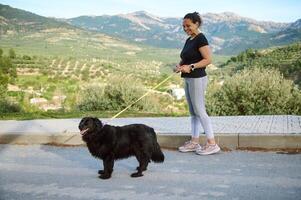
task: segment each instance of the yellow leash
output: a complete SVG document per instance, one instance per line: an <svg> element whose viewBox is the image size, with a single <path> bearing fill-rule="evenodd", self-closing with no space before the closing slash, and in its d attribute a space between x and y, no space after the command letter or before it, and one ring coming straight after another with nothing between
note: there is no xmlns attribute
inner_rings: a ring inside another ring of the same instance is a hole
<svg viewBox="0 0 301 200"><path fill-rule="evenodd" d="M132 106L133 105L149 94L151 91L157 88L168 80L172 77L173 77L175 73L172 73L171 75L166 78L150 90L148 91L134 102L129 105L118 113L109 119L111 120L117 117ZM70 140L77 135L74 135L72 136L63 142L63 144L64 144Z"/></svg>
<svg viewBox="0 0 301 200"><path fill-rule="evenodd" d="M109 120L111 120L115 118L125 111L140 100L146 96L153 90L157 88L169 79L174 75L174 73L172 74L166 78L150 90L148 91L138 99L136 101L129 105L121 111L115 115Z"/></svg>

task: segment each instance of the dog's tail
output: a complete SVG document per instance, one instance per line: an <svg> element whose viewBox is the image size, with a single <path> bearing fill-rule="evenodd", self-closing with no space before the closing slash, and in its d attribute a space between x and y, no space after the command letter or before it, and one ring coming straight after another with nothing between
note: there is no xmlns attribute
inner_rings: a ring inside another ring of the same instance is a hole
<svg viewBox="0 0 301 200"><path fill-rule="evenodd" d="M155 162L160 163L164 161L164 156L163 152L162 152L160 147L157 141L156 133L155 132L153 128L151 128L151 131L154 138L153 143L153 148L154 146L153 152L151 156L151 160Z"/></svg>

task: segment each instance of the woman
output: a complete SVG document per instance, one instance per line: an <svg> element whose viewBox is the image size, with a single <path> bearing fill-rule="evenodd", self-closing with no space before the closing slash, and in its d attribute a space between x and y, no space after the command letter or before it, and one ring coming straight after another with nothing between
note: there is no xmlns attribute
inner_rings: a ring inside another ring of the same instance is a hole
<svg viewBox="0 0 301 200"><path fill-rule="evenodd" d="M200 25L201 27L202 21L200 15L196 12L192 13L188 13L183 19L183 29L190 37L187 39L180 55L182 59L176 68L176 72L181 72L181 77L184 78L185 88L185 93L188 104L191 117L191 140L185 143L183 146L179 147L179 151L184 152L190 152L194 151L198 154L203 155L208 155L216 153L220 151L220 147L216 144L210 119L206 111L205 104L205 92L208 81L205 70L207 65L211 64L211 55L209 46L206 38L199 30ZM207 143L202 148L199 144L200 125L204 128L207 139Z"/></svg>

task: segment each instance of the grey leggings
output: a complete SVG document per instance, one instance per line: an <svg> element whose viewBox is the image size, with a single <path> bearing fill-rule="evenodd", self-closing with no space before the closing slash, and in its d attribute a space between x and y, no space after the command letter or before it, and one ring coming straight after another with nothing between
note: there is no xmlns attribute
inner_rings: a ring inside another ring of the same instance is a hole
<svg viewBox="0 0 301 200"><path fill-rule="evenodd" d="M208 80L207 76L199 78L184 78L185 84L185 93L188 104L191 117L191 131L192 137L196 137L195 138L199 137L200 133L200 126L202 125L203 128L208 139L210 139L214 138L214 136L211 121L206 111L205 104L205 91L207 86Z"/></svg>

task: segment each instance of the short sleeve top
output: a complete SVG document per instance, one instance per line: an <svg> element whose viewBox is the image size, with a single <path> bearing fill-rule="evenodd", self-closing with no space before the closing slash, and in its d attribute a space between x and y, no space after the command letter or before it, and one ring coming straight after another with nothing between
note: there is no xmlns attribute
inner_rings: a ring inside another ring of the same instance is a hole
<svg viewBox="0 0 301 200"><path fill-rule="evenodd" d="M199 53L199 48L204 46L208 45L208 42L206 38L203 33L199 33L197 36L192 39L189 37L186 41L184 46L181 52L180 56L182 60L182 64L188 65L191 64L198 62L203 59L203 58L200 52ZM197 68L193 71L189 73L181 73L181 77L196 78L202 77L206 76L205 67L203 68Z"/></svg>

